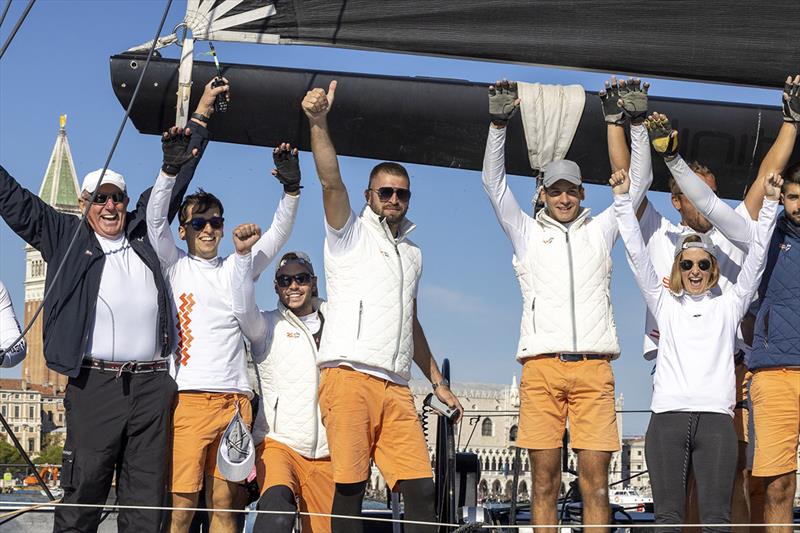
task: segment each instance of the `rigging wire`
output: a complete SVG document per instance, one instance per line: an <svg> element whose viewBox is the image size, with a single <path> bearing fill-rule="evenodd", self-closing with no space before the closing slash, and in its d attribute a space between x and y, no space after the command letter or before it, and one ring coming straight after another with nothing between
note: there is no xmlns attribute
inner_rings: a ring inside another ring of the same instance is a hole
<svg viewBox="0 0 800 533"><path fill-rule="evenodd" d="M52 291L55 283L62 271L93 202L99 191L99 187L116 149L132 109L136 101L141 84L146 73L156 46L157 39L163 28L173 0L168 0L165 8L152 45L148 53L146 61L141 72L130 101L97 181L90 199L86 201L86 205L81 215L81 221L76 227L61 261L58 266L55 273L49 282L46 292L30 320L22 332L9 346L15 346L27 333L31 328L41 312L45 303ZM0 360L1 362L5 351L0 348ZM30 5L36 0L31 0Z"/></svg>
<svg viewBox="0 0 800 533"><path fill-rule="evenodd" d="M0 14L0 27L2 27L2 25L10 8L12 0L7 0L4 10L3 11L1 16Z"/></svg>
<svg viewBox="0 0 800 533"><path fill-rule="evenodd" d="M29 1L19 20L11 31L3 46L0 50L0 59L1 59L10 45L25 19L35 3L35 0L29 0ZM9 0L0 22L2 25L2 21L5 17L11 3L11 0Z"/></svg>

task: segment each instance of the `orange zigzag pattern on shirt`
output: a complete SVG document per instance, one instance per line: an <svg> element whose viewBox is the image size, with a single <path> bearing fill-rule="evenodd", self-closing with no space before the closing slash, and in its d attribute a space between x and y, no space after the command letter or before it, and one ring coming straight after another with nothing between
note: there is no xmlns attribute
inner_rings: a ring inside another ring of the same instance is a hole
<svg viewBox="0 0 800 533"><path fill-rule="evenodd" d="M190 328L191 320L190 315L195 304L193 293L182 293L179 298L181 302L177 316L180 332L180 336L176 353L176 360L185 367L190 357L189 352L193 339L193 336Z"/></svg>

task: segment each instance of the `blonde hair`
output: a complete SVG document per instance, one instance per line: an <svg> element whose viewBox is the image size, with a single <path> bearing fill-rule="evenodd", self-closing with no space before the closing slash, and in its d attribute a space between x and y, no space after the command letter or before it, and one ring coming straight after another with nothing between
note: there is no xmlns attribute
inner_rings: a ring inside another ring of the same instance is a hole
<svg viewBox="0 0 800 533"><path fill-rule="evenodd" d="M669 279L669 288L672 293L677 294L681 294L684 290L681 274L680 263L683 258L683 251L674 258ZM713 254L707 252L711 262L710 275L706 289L709 290L716 286L720 277L720 271L718 263ZM690 235L684 239L683 243L697 242L701 242L700 236L695 235Z"/></svg>

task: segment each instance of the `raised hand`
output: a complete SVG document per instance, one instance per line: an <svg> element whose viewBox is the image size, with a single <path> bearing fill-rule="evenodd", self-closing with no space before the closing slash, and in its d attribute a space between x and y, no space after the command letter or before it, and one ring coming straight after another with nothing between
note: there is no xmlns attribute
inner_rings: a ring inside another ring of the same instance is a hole
<svg viewBox="0 0 800 533"><path fill-rule="evenodd" d="M490 120L497 127L505 127L517 111L520 103L516 82L505 80L500 80L494 85L489 86L488 91Z"/></svg>
<svg viewBox="0 0 800 533"><path fill-rule="evenodd" d="M766 198L773 201L777 201L780 199L781 189L784 180L780 174L771 173L767 177L764 183L765 193Z"/></svg>
<svg viewBox="0 0 800 533"><path fill-rule="evenodd" d="M620 169L612 174L609 180L609 184L612 188L613 195L620 195L628 193L630 188L630 179L626 170Z"/></svg>
<svg viewBox="0 0 800 533"><path fill-rule="evenodd" d="M218 95L225 93L224 97L229 101L229 83L227 79L223 77L222 79L225 84L216 87L212 87L216 77L210 80L204 87L204 90L195 112L206 117L211 117L214 111L214 104Z"/></svg>
<svg viewBox="0 0 800 533"><path fill-rule="evenodd" d="M645 119L647 114L648 100L648 92L650 84L646 82L642 84L641 80L637 78L631 78L626 81L621 81L620 85L618 105L623 111L625 116L629 119L632 125L637 125L642 123Z"/></svg>
<svg viewBox="0 0 800 533"><path fill-rule="evenodd" d="M302 102L301 106L304 112L310 121L318 121L324 119L331 108L333 104L335 96L335 92L337 85L337 81L333 79L330 83L327 93L322 88L316 88L307 92Z"/></svg>
<svg viewBox="0 0 800 533"><path fill-rule="evenodd" d="M783 120L787 122L800 123L800 75L796 75L793 80L789 75L785 83L782 99Z"/></svg>
<svg viewBox="0 0 800 533"><path fill-rule="evenodd" d="M258 225L251 223L246 223L238 225L233 231L233 238L235 249L237 254L244 255L250 253L252 247L259 239L261 235L261 230Z"/></svg>
<svg viewBox="0 0 800 533"><path fill-rule="evenodd" d="M625 82L618 82L616 76L612 76L611 80L605 82L605 88L598 93L601 99L602 109L606 123L611 124L620 125L624 124L624 113L620 103L620 84Z"/></svg>
<svg viewBox="0 0 800 533"><path fill-rule="evenodd" d="M297 194L302 187L300 184L301 180L301 176L298 152L297 147L293 149L289 143L283 143L273 150L273 158L275 166L272 173L284 187L285 192L292 195Z"/></svg>
<svg viewBox="0 0 800 533"><path fill-rule="evenodd" d="M668 160L674 158L678 151L678 132L672 129L671 123L666 115L657 113L652 113L644 122L648 132L652 145L656 152Z"/></svg>
<svg viewBox="0 0 800 533"><path fill-rule="evenodd" d="M163 158L162 171L166 174L172 176L176 176L184 164L196 156L198 152L197 148L190 151L189 146L191 132L190 128L182 128L175 126L162 134L162 146Z"/></svg>

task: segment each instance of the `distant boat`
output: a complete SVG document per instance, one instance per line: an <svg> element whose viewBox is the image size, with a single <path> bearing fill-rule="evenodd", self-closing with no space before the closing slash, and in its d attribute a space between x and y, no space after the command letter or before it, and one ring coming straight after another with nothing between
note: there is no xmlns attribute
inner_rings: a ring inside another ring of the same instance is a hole
<svg viewBox="0 0 800 533"><path fill-rule="evenodd" d="M609 501L611 504L618 505L627 511L634 511L642 513L646 511L646 506L652 506L653 502L653 498L644 496L636 489L632 487L618 489L611 489L609 492Z"/></svg>

